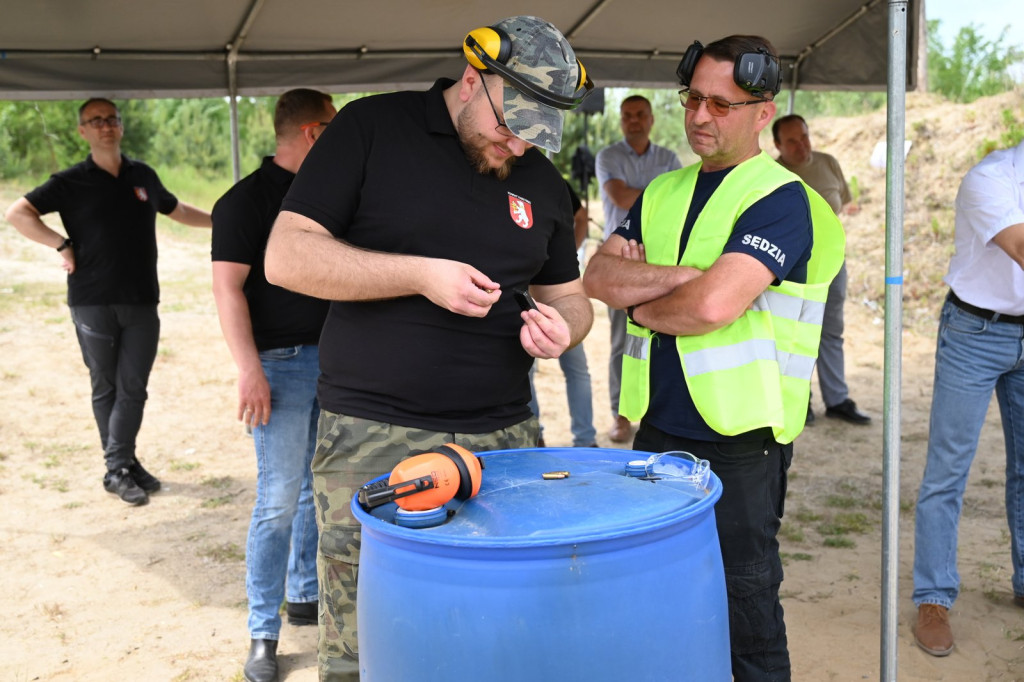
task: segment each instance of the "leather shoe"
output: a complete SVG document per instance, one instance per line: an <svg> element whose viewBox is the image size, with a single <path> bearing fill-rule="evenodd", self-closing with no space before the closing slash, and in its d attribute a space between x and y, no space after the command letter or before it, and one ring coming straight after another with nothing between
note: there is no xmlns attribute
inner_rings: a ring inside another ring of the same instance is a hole
<svg viewBox="0 0 1024 682"><path fill-rule="evenodd" d="M806 426L812 425L815 421L816 417L811 405L809 401L806 415L805 424Z"/></svg>
<svg viewBox="0 0 1024 682"><path fill-rule="evenodd" d="M919 647L931 655L940 657L949 655L955 646L948 618L948 609L940 605L934 604L921 604L918 610L918 619L915 631L915 640Z"/></svg>
<svg viewBox="0 0 1024 682"><path fill-rule="evenodd" d="M318 625L318 602L297 603L287 602L286 607L287 619L289 624L295 626Z"/></svg>
<svg viewBox="0 0 1024 682"><path fill-rule="evenodd" d="M617 443L624 443L630 440L632 436L632 426L630 422L625 416L617 415L614 423L608 434L611 441Z"/></svg>
<svg viewBox="0 0 1024 682"><path fill-rule="evenodd" d="M244 667L244 677L247 682L278 682L278 668L276 654L278 640L253 639L248 657Z"/></svg>
<svg viewBox="0 0 1024 682"><path fill-rule="evenodd" d="M871 417L864 413L858 410L856 404L848 398L837 405L831 406L826 408L826 417L834 418L838 418L854 424L865 425L871 422Z"/></svg>
<svg viewBox="0 0 1024 682"><path fill-rule="evenodd" d="M1013 598L1013 603L1018 606L1024 608L1024 595L1017 595L1015 594Z"/></svg>

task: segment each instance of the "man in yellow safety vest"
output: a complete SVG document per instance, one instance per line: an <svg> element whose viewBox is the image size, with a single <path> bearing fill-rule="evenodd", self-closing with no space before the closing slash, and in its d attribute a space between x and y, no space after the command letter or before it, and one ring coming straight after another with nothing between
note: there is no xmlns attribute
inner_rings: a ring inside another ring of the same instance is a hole
<svg viewBox="0 0 1024 682"><path fill-rule="evenodd" d="M702 162L655 178L631 209L627 217L590 262L583 280L588 294L629 313L619 412L641 423L632 447L644 451L684 450L708 460L723 484L723 496L715 508L729 601L733 677L737 682L790 679L790 665L779 588L783 577L777 535L780 526L793 441L803 428L828 286L843 261L844 238L840 223L822 198L759 149L758 135L772 120L781 79L776 51L764 37L733 35L705 46L695 42L687 51L678 69L688 142Z"/></svg>

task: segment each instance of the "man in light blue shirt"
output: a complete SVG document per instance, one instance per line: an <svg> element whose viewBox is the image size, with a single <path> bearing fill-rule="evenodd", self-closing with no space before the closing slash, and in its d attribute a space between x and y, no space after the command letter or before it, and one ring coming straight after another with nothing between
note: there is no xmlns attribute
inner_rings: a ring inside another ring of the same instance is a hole
<svg viewBox="0 0 1024 682"><path fill-rule="evenodd" d="M601 192L604 214L604 239L608 238L620 224L633 204L650 182L660 174L681 168L681 164L675 151L650 143L650 134L654 121L650 101L640 95L633 95L624 99L620 107L620 124L624 139L601 150L596 156L596 173ZM627 418L618 414L622 359L626 335L626 311L608 308L610 329L609 390L614 423L608 437L617 444L629 441L632 435L632 426Z"/></svg>

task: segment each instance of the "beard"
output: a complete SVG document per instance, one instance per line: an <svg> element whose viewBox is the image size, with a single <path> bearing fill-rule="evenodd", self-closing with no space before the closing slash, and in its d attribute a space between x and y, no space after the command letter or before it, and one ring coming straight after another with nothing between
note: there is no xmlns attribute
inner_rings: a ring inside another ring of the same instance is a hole
<svg viewBox="0 0 1024 682"><path fill-rule="evenodd" d="M500 180L506 180L509 176L516 157L511 156L507 159L497 168L491 167L491 162L484 150L494 143L478 133L473 132L476 128L475 119L468 109L462 109L457 118L457 133L465 155L470 164L478 173L483 174L493 173Z"/></svg>

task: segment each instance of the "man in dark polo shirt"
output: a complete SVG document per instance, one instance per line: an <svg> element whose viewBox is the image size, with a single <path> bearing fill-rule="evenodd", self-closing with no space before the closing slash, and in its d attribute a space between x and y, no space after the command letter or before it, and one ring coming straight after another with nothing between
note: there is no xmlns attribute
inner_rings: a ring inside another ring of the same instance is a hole
<svg viewBox="0 0 1024 682"><path fill-rule="evenodd" d="M292 625L317 624L316 530L310 463L313 455L319 407L315 393L319 366L317 346L329 303L268 284L263 271L263 257L267 239L283 199L307 153L336 112L329 95L308 88L286 91L276 102L274 121L276 153L263 159L261 167L231 188L213 207L213 289L223 334L239 371L237 416L252 430L256 452L257 490L246 547L246 588L249 606L250 652L243 671L247 682L271 682L277 679L277 648L281 624L280 605L285 600L288 619Z"/></svg>
<svg viewBox="0 0 1024 682"><path fill-rule="evenodd" d="M352 672L357 650L355 606L360 533L348 506L356 489L371 478L388 473L400 460L451 441L475 451L535 445L539 427L529 408L529 370L534 358L553 358L580 342L592 324L592 309L579 280L570 203L563 179L536 145L554 152L560 148L563 111L577 106L591 85L567 40L550 23L534 17L514 17L471 32L463 42L468 64L458 82L442 78L428 92L401 92L359 99L342 109L309 154L286 197L268 244L265 266L269 282L332 301L321 339L319 397L322 412L313 464L315 500L320 524L319 560L321 629L320 680L341 679ZM511 291L528 286L539 307L522 313Z"/></svg>
<svg viewBox="0 0 1024 682"><path fill-rule="evenodd" d="M156 356L160 325L157 309L159 297L155 219L157 211L187 226L211 227L210 214L180 201L163 187L156 173L147 165L122 155L120 145L124 130L117 107L106 99L92 98L80 107L78 132L91 147L87 160L58 173L11 205L5 218L27 238L56 249L68 274L68 302L84 361L91 374L93 410L106 460L105 489L133 506L147 503L149 493L160 489L160 482L142 467L136 456L136 436L141 425L150 371ZM59 212L67 237L46 225L40 216L55 211Z"/></svg>

